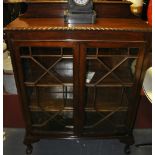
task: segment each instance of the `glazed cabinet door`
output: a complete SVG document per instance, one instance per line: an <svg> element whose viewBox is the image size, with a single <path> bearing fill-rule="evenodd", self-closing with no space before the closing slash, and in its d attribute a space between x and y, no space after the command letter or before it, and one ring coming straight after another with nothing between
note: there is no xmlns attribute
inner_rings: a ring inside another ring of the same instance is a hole
<svg viewBox="0 0 155 155"><path fill-rule="evenodd" d="M78 72L74 71L76 67L78 70L78 65L77 61L78 57L78 48L77 44L69 42L51 42L43 41L45 42L37 41L16 41L13 43L14 51L12 54L14 60L15 58L15 66L17 73L17 78L19 85L19 90L22 97L23 109L27 123L27 127L31 132L35 133L59 135L77 135L77 114L76 110L77 104L77 90Z"/></svg>
<svg viewBox="0 0 155 155"><path fill-rule="evenodd" d="M84 97L80 99L81 113L81 130L83 136L100 136L98 137L107 136L115 136L125 134L130 130L133 124L135 114L137 105L136 101L137 97L136 96L141 72L141 68L143 60L144 54L144 43L116 42L94 42L92 43L88 43L81 45L80 50L80 68L84 68L80 72L80 92L85 92Z"/></svg>

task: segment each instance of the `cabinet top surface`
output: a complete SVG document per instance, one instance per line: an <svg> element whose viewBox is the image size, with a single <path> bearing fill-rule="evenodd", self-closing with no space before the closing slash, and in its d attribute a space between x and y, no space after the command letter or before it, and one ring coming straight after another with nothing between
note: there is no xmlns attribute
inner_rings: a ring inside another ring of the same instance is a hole
<svg viewBox="0 0 155 155"><path fill-rule="evenodd" d="M3 0L4 3L18 3L22 2L31 3L67 3L67 0ZM126 3L130 4L131 2L127 0L121 1L123 0L93 0L93 2L99 3L97 2L102 3L110 3L108 2L113 3Z"/></svg>
<svg viewBox="0 0 155 155"><path fill-rule="evenodd" d="M100 18L96 19L96 23L94 24L69 24L65 23L63 18L18 18L16 19L5 27L4 30L14 30L35 31L39 30L40 31L61 30L87 30L94 31L92 30L111 31L132 31L151 32L152 30L152 28L144 21L140 19L134 19L116 18Z"/></svg>

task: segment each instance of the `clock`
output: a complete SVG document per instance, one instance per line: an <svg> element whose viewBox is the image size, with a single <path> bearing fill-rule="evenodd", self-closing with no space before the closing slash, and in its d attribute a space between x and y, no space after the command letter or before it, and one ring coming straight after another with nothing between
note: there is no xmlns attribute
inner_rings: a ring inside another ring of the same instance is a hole
<svg viewBox="0 0 155 155"><path fill-rule="evenodd" d="M89 23L94 23L96 18L96 13L93 9L93 4L92 0L68 0L68 8L69 9L65 10L64 15L65 22L71 24L82 23L80 24L84 23L86 24Z"/></svg>
<svg viewBox="0 0 155 155"><path fill-rule="evenodd" d="M82 6L86 5L89 1L90 0L73 0L75 3L76 4L80 6Z"/></svg>

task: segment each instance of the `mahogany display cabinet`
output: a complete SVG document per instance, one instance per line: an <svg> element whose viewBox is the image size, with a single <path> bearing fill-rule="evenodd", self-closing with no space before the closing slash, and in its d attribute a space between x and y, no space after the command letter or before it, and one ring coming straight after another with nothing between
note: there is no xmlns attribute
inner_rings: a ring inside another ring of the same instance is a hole
<svg viewBox="0 0 155 155"><path fill-rule="evenodd" d="M40 139L53 138L63 139L84 138L117 139L126 144L125 149L126 154L130 152L130 145L134 144L134 138L132 132L137 112L142 82L145 73L147 60L147 56L151 50L151 27L144 21L135 17L130 13L129 2L121 1L98 2L94 3L94 7L97 13L97 18L95 24L68 24L64 23L63 12L67 6L65 2L28 3L29 7L26 13L22 15L5 27L5 31L11 55L16 82L26 124L26 132L24 142L27 146L26 153L31 155L32 151L32 143L39 141ZM117 9L109 13L107 7ZM41 10L45 11L41 14Z"/></svg>

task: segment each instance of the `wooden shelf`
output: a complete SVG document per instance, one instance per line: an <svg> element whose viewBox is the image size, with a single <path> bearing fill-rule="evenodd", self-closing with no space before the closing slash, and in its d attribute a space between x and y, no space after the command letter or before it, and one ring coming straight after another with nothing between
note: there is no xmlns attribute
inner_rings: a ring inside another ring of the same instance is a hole
<svg viewBox="0 0 155 155"><path fill-rule="evenodd" d="M85 108L85 112L106 112L119 111L127 111L128 109L127 105L125 108L125 106L123 107L124 106L120 107L122 106L118 107L120 106L116 107L112 106L114 107L108 106L106 106L98 105L95 109L90 107Z"/></svg>
<svg viewBox="0 0 155 155"><path fill-rule="evenodd" d="M126 89L128 88L116 87L97 87L99 88L93 87L88 87L86 90L87 101L85 105L85 110L88 111L93 111L91 112L100 111L127 111L128 109L128 101Z"/></svg>
<svg viewBox="0 0 155 155"><path fill-rule="evenodd" d="M32 82L24 82L25 86L30 87L49 87L62 86L73 86L73 83L67 83L57 84L55 83L51 84L53 83L43 84L38 83L40 84L36 84Z"/></svg>
<svg viewBox="0 0 155 155"><path fill-rule="evenodd" d="M73 110L73 88L69 86L64 86L66 87L60 86L55 86L53 87L39 87L35 88L31 87L27 87L27 93L29 100L29 107L31 111L44 111L48 112L57 111L69 111Z"/></svg>
<svg viewBox="0 0 155 155"><path fill-rule="evenodd" d="M32 111L35 111L38 112L36 111L40 112L38 111L42 112L40 111L51 112L66 111L73 111L73 107L69 106L66 105L64 108L63 101L55 101L57 102L51 101L53 102L44 102L44 106L41 108L37 105L38 104L34 102L30 104L33 104L29 106L31 112ZM68 102L72 103L74 101L72 100L68 100Z"/></svg>

